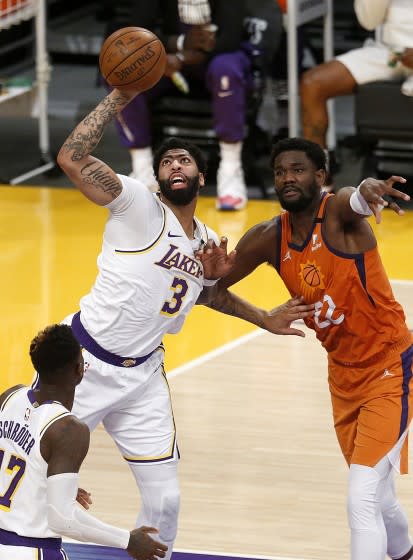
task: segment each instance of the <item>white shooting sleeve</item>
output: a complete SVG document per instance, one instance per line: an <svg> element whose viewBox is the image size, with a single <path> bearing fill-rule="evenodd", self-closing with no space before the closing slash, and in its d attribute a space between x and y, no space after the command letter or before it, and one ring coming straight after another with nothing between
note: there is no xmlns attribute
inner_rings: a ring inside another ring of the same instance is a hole
<svg viewBox="0 0 413 560"><path fill-rule="evenodd" d="M76 498L78 489L79 473L61 473L63 474L54 475L47 478L47 500L48 508L47 512L49 528L59 535L65 536L83 542L92 542L97 544L126 549L128 545L130 536L129 531L109 525L99 520L81 509L76 502Z"/></svg>

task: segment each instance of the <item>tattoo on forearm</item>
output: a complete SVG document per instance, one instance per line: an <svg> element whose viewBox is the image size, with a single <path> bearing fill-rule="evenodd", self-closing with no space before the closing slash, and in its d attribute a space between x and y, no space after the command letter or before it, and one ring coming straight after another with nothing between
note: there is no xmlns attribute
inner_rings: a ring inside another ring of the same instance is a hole
<svg viewBox="0 0 413 560"><path fill-rule="evenodd" d="M83 166L80 172L83 182L96 186L101 190L112 195L113 199L117 197L121 193L122 188L118 181L113 179L113 177L108 173L101 170L105 167L100 163L96 161Z"/></svg>
<svg viewBox="0 0 413 560"><path fill-rule="evenodd" d="M242 300L232 293L225 290L218 294L208 305L208 307L234 317L240 318L250 322L259 326L261 326L257 313L257 309L252 305Z"/></svg>
<svg viewBox="0 0 413 560"><path fill-rule="evenodd" d="M63 149L71 153L71 157L72 161L78 161L92 152L99 142L102 136L104 129L113 118L128 102L128 98L121 93L114 97L107 96L102 101L74 130L69 136L63 145Z"/></svg>

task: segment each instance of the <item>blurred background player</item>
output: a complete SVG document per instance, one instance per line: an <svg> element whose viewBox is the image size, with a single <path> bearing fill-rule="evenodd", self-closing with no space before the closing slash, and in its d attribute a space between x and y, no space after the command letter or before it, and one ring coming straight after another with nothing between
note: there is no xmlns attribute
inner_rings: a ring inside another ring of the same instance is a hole
<svg viewBox="0 0 413 560"><path fill-rule="evenodd" d="M116 122L122 144L130 151L133 175L154 191L158 189L152 170L152 152L151 119L149 102L177 88L189 88L188 96L193 91L206 89L211 93L214 129L219 140L220 152L220 162L217 175L217 208L225 210L239 210L245 207L248 198L241 158L246 124L246 99L249 82L250 58L241 46L244 32L244 19L247 14L245 0L172 0L160 1L134 0L128 3L117 3L112 6L112 14L107 35L119 28L132 25L146 28L157 34L164 44L168 54L166 75L154 88L137 97L122 111Z"/></svg>
<svg viewBox="0 0 413 560"><path fill-rule="evenodd" d="M0 558L10 560L30 560L37 557L46 560L63 560L67 557L61 546L61 535L73 539L126 549L131 556L140 560L152 560L156 557L165 557L166 546L153 540L149 535L158 531L150 527L141 527L130 532L104 523L87 513L76 505L80 467L88 451L90 436L87 426L71 414L76 386L82 381L84 364L80 346L68 325L52 325L39 332L30 345L30 357L39 377L38 388L34 390L20 385L8 389L0 397ZM83 491L83 503L87 507L90 500Z"/></svg>
<svg viewBox="0 0 413 560"><path fill-rule="evenodd" d="M359 23L368 30L378 29L376 40L368 39L363 46L338 56L334 60L315 66L302 75L300 88L302 115L302 128L304 137L317 143L327 151L326 136L328 125L327 100L334 97L353 93L357 85L382 80L402 81L413 72L413 12L411 0L354 0L354 7ZM412 82L408 78L402 88L402 92L409 95L413 94ZM327 177L327 184L332 185L332 177Z"/></svg>

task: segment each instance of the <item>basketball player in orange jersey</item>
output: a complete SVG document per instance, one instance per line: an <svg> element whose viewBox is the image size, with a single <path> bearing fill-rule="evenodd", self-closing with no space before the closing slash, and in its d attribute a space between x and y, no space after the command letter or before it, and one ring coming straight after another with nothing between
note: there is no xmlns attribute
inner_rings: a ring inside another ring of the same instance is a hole
<svg viewBox="0 0 413 560"><path fill-rule="evenodd" d="M331 394L335 429L342 452L349 466L348 517L351 530L351 560L383 560L387 553L392 559L403 560L413 557L412 542L409 537L406 516L396 498L393 474L394 469L407 472L407 433L412 414L412 336L406 324L403 309L395 299L379 256L376 239L366 217L373 214L380 221L382 207L389 205L383 197L388 194L393 198L389 208L402 215L396 199L409 200L408 196L394 188L394 183L405 183L405 178L393 176L387 180L365 179L357 189L347 186L334 195L322 192L326 172L324 152L320 146L310 141L294 138L283 140L276 144L271 157L277 194L285 213L251 228L241 239L236 248L236 258L234 270L219 282L211 307L225 311L225 289L242 279L263 263L269 263L277 270L291 294L304 296L306 303L315 303L315 316L304 319L328 353L329 386Z"/></svg>

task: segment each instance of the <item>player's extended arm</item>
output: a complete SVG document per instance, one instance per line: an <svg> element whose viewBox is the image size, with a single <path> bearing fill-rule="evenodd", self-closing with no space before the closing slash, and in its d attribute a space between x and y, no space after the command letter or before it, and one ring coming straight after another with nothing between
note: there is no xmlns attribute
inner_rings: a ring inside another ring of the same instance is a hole
<svg viewBox="0 0 413 560"><path fill-rule="evenodd" d="M406 201L410 200L410 196L394 188L394 183L405 183L406 179L400 176L392 176L385 180L381 180L373 178L368 178L363 180L357 189L351 187L347 187L340 189L335 197L331 200L330 207L332 218L344 224L354 222L371 215L375 215L376 223L381 223L381 213L384 207L388 207L399 215L404 215L403 211L399 206L396 201L398 199Z"/></svg>
<svg viewBox="0 0 413 560"><path fill-rule="evenodd" d="M211 294L209 300L205 305L222 313L243 319L253 324L274 334L285 335L297 335L303 337L306 335L302 330L291 327L292 322L314 315L314 304L304 304L303 298L299 297L292 298L283 304L268 311L257 307L224 288L220 288L218 283L217 287L210 288Z"/></svg>
<svg viewBox="0 0 413 560"><path fill-rule="evenodd" d="M121 183L115 172L108 165L91 155L98 144L106 127L136 95L136 93L125 92L115 89L106 96L75 128L65 141L60 150L56 160L68 177L87 198L99 205L106 205L118 196L122 189Z"/></svg>
<svg viewBox="0 0 413 560"><path fill-rule="evenodd" d="M76 504L76 497L78 489L79 469L88 450L90 438L90 434L86 425L80 422L72 416L68 416L52 424L41 440L41 452L43 457L48 464L47 481L48 524L51 529L58 534L81 541L126 549L131 556L140 560L151 560L155 557L164 557L167 547L151 538L148 533L156 533L157 529L150 527L141 527L130 532L104 523L79 508Z"/></svg>
<svg viewBox="0 0 413 560"><path fill-rule="evenodd" d="M269 311L257 307L229 291L228 287L234 284L250 274L260 265L264 263L272 263L272 254L275 250L275 228L273 222L265 222L250 229L241 239L237 245L232 271L215 285L203 291L202 298L199 302L213 309L232 316L240 318L276 334L305 336L303 331L290 327L293 321L313 315L314 306L305 304L300 298L294 298L282 305Z"/></svg>

